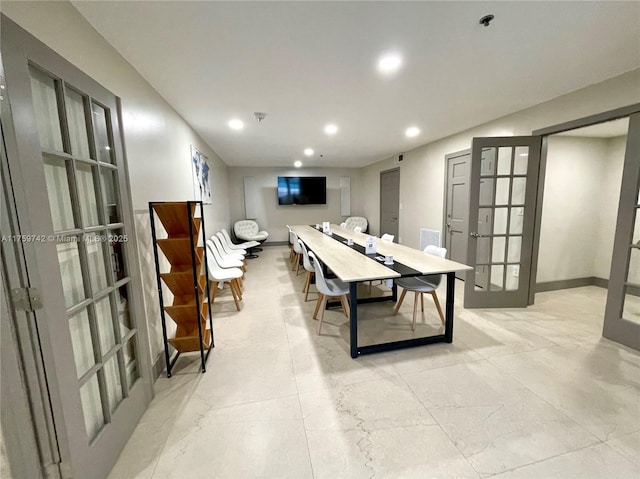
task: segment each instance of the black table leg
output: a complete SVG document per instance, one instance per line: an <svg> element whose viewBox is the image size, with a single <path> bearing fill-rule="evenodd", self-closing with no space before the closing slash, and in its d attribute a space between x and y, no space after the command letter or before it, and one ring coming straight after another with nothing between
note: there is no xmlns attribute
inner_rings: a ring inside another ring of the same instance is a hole
<svg viewBox="0 0 640 479"><path fill-rule="evenodd" d="M453 333L454 311L455 282L455 272L449 272L447 275L446 298L445 319L445 340L448 344L453 342Z"/></svg>
<svg viewBox="0 0 640 479"><path fill-rule="evenodd" d="M358 357L358 349L357 342L358 344L357 319L357 292L358 282L351 282L350 285L350 350L352 359Z"/></svg>

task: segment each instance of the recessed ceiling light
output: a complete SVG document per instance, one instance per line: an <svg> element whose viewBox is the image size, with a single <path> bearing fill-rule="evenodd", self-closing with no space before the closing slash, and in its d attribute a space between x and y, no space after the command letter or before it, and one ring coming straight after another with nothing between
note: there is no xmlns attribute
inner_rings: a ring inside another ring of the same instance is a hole
<svg viewBox="0 0 640 479"><path fill-rule="evenodd" d="M388 74L396 72L402 64L402 59L399 55L395 54L386 54L381 57L378 62L377 66L379 71L384 74Z"/></svg>
<svg viewBox="0 0 640 479"><path fill-rule="evenodd" d="M405 134L408 137L415 137L420 134L420 129L414 126L413 126L406 129Z"/></svg>
<svg viewBox="0 0 640 479"><path fill-rule="evenodd" d="M228 122L228 125L231 129L236 130L242 130L244 127L244 122L241 120L237 119L233 119Z"/></svg>
<svg viewBox="0 0 640 479"><path fill-rule="evenodd" d="M333 135L338 132L338 127L334 124L327 124L324 128L324 132L328 135Z"/></svg>
<svg viewBox="0 0 640 479"><path fill-rule="evenodd" d="M304 150L304 154L307 156L312 156L314 154L314 150L311 148L307 148Z"/></svg>
<svg viewBox="0 0 640 479"><path fill-rule="evenodd" d="M302 162L298 160L294 162L294 166L297 168L300 168L302 166Z"/></svg>

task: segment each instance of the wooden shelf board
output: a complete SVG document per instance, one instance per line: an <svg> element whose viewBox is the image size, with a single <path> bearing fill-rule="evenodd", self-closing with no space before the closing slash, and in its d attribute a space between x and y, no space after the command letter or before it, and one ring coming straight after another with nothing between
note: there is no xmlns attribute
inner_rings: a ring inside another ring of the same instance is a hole
<svg viewBox="0 0 640 479"><path fill-rule="evenodd" d="M195 204L192 204L190 208L190 214L187 214L187 202L169 202L154 204L153 208L164 227L170 237L189 236L189 221L193 218L195 211Z"/></svg>
<svg viewBox="0 0 640 479"><path fill-rule="evenodd" d="M161 277L174 296L174 297L183 296L189 296L193 299L194 294L193 275L190 266L186 271L166 273L161 273ZM206 285L206 283L201 279L205 276L200 275L198 281L201 292ZM174 305L177 304L174 298Z"/></svg>
<svg viewBox="0 0 640 479"><path fill-rule="evenodd" d="M200 340L196 329L195 335L191 336L187 336L176 338L168 339L168 342L176 349L181 352L194 352L200 350ZM209 347L211 343L211 334L210 330L204 330L203 333L203 345L205 349Z"/></svg>
<svg viewBox="0 0 640 479"><path fill-rule="evenodd" d="M189 303L169 306L165 306L165 312L173 319L176 324L185 326L187 329L191 327L185 325L193 325L193 327L197 327L196 318L197 317L195 303L191 302ZM201 306L201 320L208 319L208 303L203 303Z"/></svg>
<svg viewBox="0 0 640 479"><path fill-rule="evenodd" d="M173 266L178 265L189 265L189 270L191 265L191 243L189 237L185 238L169 238L156 240L158 245L167 259ZM201 247L195 247L195 260L197 266L201 261L197 250Z"/></svg>

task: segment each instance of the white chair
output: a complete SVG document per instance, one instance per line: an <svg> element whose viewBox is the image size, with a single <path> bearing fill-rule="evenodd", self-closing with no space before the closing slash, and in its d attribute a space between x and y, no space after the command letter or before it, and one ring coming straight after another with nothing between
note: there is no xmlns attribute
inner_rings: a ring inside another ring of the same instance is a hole
<svg viewBox="0 0 640 479"><path fill-rule="evenodd" d="M226 248L218 236L212 236L210 239L216 246L221 255L227 257L242 261L244 261L245 255L244 250L238 250L232 251Z"/></svg>
<svg viewBox="0 0 640 479"><path fill-rule="evenodd" d="M305 284L303 288L303 292L305 293L305 303L307 300L309 291L312 277L315 273L314 267L310 260L306 247L302 241L298 238L298 242L301 249L302 250L303 266L307 273L305 280Z"/></svg>
<svg viewBox="0 0 640 479"><path fill-rule="evenodd" d="M210 247L206 247L208 273L211 284L210 289L210 294L209 299L211 303L210 307L212 307L219 284L223 285L228 282L230 287L235 304L238 311L240 310L240 306L239 301L242 300L242 288L239 281L243 274L242 270L238 268L223 268L219 265L213 252Z"/></svg>
<svg viewBox="0 0 640 479"><path fill-rule="evenodd" d="M290 252L289 259L292 263L293 262L293 258L295 254L293 249L293 245L295 240L294 238L294 234L290 226L286 224L286 226L288 230L289 240L288 238Z"/></svg>
<svg viewBox="0 0 640 479"><path fill-rule="evenodd" d="M358 226L357 225L354 229L355 232L357 233L361 233L362 231L362 227Z"/></svg>
<svg viewBox="0 0 640 479"><path fill-rule="evenodd" d="M234 223L234 233L237 238L248 242L251 241L262 243L268 238L269 234L265 231L260 231L257 222L250 220L241 220ZM253 247L249 248L249 253L246 258L256 258L259 257L252 252L258 250L257 245Z"/></svg>
<svg viewBox="0 0 640 479"><path fill-rule="evenodd" d="M320 320L318 330L318 334L320 334L323 320L324 311L326 307L327 297L339 297L345 314L349 319L349 305L347 299L347 294L349 294L349 286L337 278L329 280L325 279L320 261L315 256L311 250L308 254L314 267L316 279L316 287L319 292L317 304L312 318L317 319L317 315L320 310Z"/></svg>
<svg viewBox="0 0 640 479"><path fill-rule="evenodd" d="M431 294L443 325L445 324L445 319L437 296L436 291L442 279L442 274L430 275L414 277L401 278L394 280L397 286L403 287L403 291L393 314L396 315L403 301L407 291L415 292L414 301L412 330L415 330L418 301L418 295L420 296L421 304L421 310L424 311L424 304L423 293L427 293ZM446 256L446 248L442 248L432 245L428 245L423 252L443 258Z"/></svg>
<svg viewBox="0 0 640 479"><path fill-rule="evenodd" d="M300 263L300 259L302 254L302 250L299 244L299 238L296 233L292 231L293 241L294 239L293 246L294 256L293 261L292 272L295 268L296 275L298 275Z"/></svg>
<svg viewBox="0 0 640 479"><path fill-rule="evenodd" d="M346 228L351 229L355 229L356 227L360 227L360 231L366 231L368 226L368 222L366 218L362 217L352 216L354 217L349 217L345 220Z"/></svg>
<svg viewBox="0 0 640 479"><path fill-rule="evenodd" d="M232 250L245 250L245 252L249 248L258 246L260 243L256 241L250 241L239 244L235 244L233 243L229 234L226 229L222 229L216 236L224 238L224 243Z"/></svg>
<svg viewBox="0 0 640 479"><path fill-rule="evenodd" d="M347 225L346 222L342 222L341 224L340 222L340 226L343 228L346 228Z"/></svg>
<svg viewBox="0 0 640 479"><path fill-rule="evenodd" d="M386 234L386 233L381 236L381 240L384 241L393 242L395 236L390 234Z"/></svg>
<svg viewBox="0 0 640 479"><path fill-rule="evenodd" d="M219 266L223 268L240 268L243 272L243 280L246 269L244 260L233 256L228 255L223 251L221 250L219 242L214 241L214 239L207 240L207 246L213 254ZM242 281L240 281L241 287L242 285ZM212 237L216 239L218 238Z"/></svg>

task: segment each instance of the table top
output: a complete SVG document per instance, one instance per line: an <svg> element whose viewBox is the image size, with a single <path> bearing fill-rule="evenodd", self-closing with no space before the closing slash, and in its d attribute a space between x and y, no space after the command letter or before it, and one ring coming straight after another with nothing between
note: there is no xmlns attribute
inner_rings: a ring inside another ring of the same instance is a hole
<svg viewBox="0 0 640 479"><path fill-rule="evenodd" d="M402 276L391 269L329 236L309 225L298 225L290 227L318 257L331 270L343 281L348 282L395 278ZM395 243L383 241L378 238L376 248L379 255L393 255L394 260L418 271L423 274L437 274L469 270L473 269L466 265L425 253L419 250ZM366 238L371 235L360 233L332 224L331 229L333 233L341 237L353 239L354 243L364 247Z"/></svg>

